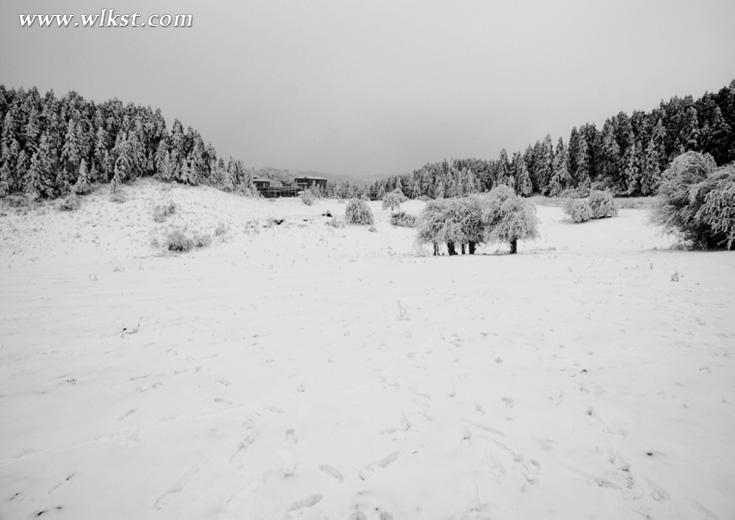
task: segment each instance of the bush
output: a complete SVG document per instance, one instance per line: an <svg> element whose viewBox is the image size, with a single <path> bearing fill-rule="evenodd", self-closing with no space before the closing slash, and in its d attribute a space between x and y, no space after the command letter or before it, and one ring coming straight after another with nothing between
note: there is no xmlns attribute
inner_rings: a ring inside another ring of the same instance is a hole
<svg viewBox="0 0 735 520"><path fill-rule="evenodd" d="M588 201L592 214L592 218L598 219L616 216L618 214L618 210L612 195L609 191L603 191L595 190L590 192Z"/></svg>
<svg viewBox="0 0 735 520"><path fill-rule="evenodd" d="M653 214L653 220L664 227L667 232L676 234L693 246L711 249L722 248L731 249L735 241L735 169L732 165L718 169L712 157L695 152L688 152L675 158L670 167L664 172L656 207Z"/></svg>
<svg viewBox="0 0 735 520"><path fill-rule="evenodd" d="M391 215L391 224L398 227L407 227L411 228L416 227L417 220L416 216L407 213L403 211L399 211Z"/></svg>
<svg viewBox="0 0 735 520"><path fill-rule="evenodd" d="M58 208L62 211L75 211L79 209L81 205L81 202L78 196L74 195L69 195L60 202Z"/></svg>
<svg viewBox="0 0 735 520"><path fill-rule="evenodd" d="M383 196L382 203L382 209L390 209L392 213L394 210L399 208L402 203L406 201L406 198L403 193L400 189L395 189L394 191L387 193Z"/></svg>
<svg viewBox="0 0 735 520"><path fill-rule="evenodd" d="M300 199L302 203L308 206L309 206L313 205L316 199L316 198L312 192L308 190L303 190L300 195Z"/></svg>
<svg viewBox="0 0 735 520"><path fill-rule="evenodd" d="M193 239L194 246L197 248L201 248L208 247L211 243L212 239L210 235L196 234Z"/></svg>
<svg viewBox="0 0 735 520"><path fill-rule="evenodd" d="M11 195L7 195L3 200L7 203L8 207L15 208L24 208L29 206L31 201L24 195L18 194L13 194Z"/></svg>
<svg viewBox="0 0 735 520"><path fill-rule="evenodd" d="M164 245L167 250L177 252L187 252L194 248L194 241L186 236L184 233L179 230L175 230L168 235Z"/></svg>
<svg viewBox="0 0 735 520"><path fill-rule="evenodd" d="M361 199L352 199L346 204L345 217L345 222L348 224L365 225L374 225L374 218L371 209L365 201Z"/></svg>
<svg viewBox="0 0 735 520"><path fill-rule="evenodd" d="M344 228L345 226L344 222L334 217L335 218L331 218L325 222L325 224L331 227L336 228Z"/></svg>
<svg viewBox="0 0 735 520"><path fill-rule="evenodd" d="M180 230L173 230L168 236L165 241L164 245L167 250L175 252L188 252L195 248L203 248L209 246L211 243L211 236L207 235L198 234L193 237L193 239L188 237Z"/></svg>
<svg viewBox="0 0 735 520"><path fill-rule="evenodd" d="M176 204L172 201L171 201L164 205L158 205L154 208L153 217L155 222L160 223L164 222L167 218L175 213L176 209Z"/></svg>
<svg viewBox="0 0 735 520"><path fill-rule="evenodd" d="M586 222L593 218L593 212L587 200L583 199L568 199L565 203L564 208L564 212L570 217L573 222L578 223Z"/></svg>
<svg viewBox="0 0 735 520"><path fill-rule="evenodd" d="M119 188L111 192L110 197L110 201L117 203L125 203L128 199L126 192Z"/></svg>

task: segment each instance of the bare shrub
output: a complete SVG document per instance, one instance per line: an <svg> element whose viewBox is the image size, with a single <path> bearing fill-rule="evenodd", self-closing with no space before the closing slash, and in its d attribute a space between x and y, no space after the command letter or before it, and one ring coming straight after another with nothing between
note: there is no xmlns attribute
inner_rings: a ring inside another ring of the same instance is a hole
<svg viewBox="0 0 735 520"><path fill-rule="evenodd" d="M69 195L59 202L58 209L62 211L75 211L79 209L81 205L81 201L79 197L75 195Z"/></svg>
<svg viewBox="0 0 735 520"><path fill-rule="evenodd" d="M111 192L110 197L110 201L117 203L123 203L127 202L128 198L126 191L118 187L118 188Z"/></svg>
<svg viewBox="0 0 735 520"><path fill-rule="evenodd" d="M177 252L187 252L194 248L195 245L193 240L185 235L181 230L173 230L166 238L164 245L166 250Z"/></svg>
<svg viewBox="0 0 735 520"><path fill-rule="evenodd" d="M345 221L348 224L363 225L373 226L374 222L374 217L372 212L366 201L359 199L351 199L347 204L345 211Z"/></svg>
<svg viewBox="0 0 735 520"><path fill-rule="evenodd" d="M20 194L7 195L3 200L7 203L8 207L15 208L24 208L29 206L30 202L28 198L24 195Z"/></svg>
<svg viewBox="0 0 735 520"><path fill-rule="evenodd" d="M215 229L214 234L216 237L220 237L225 235L226 233L226 228L224 224L220 223Z"/></svg>
<svg viewBox="0 0 735 520"><path fill-rule="evenodd" d="M344 228L345 226L344 221L335 217L326 221L325 224L331 227L336 228Z"/></svg>
<svg viewBox="0 0 735 520"><path fill-rule="evenodd" d="M202 248L207 247L211 244L212 238L210 235L204 234L196 234L193 238L193 243L196 248Z"/></svg>
<svg viewBox="0 0 735 520"><path fill-rule="evenodd" d="M391 225L399 227L407 227L411 228L416 227L417 221L416 216L407 213L403 211L399 211L392 214L391 217Z"/></svg>
<svg viewBox="0 0 735 520"><path fill-rule="evenodd" d="M153 217L155 222L160 223L165 222L167 218L175 213L177 208L176 204L172 201L170 201L163 205L159 205L155 206L153 213Z"/></svg>
<svg viewBox="0 0 735 520"><path fill-rule="evenodd" d="M565 202L564 211L574 223L580 223L588 221L593 218L593 212L587 200L583 199L569 199Z"/></svg>

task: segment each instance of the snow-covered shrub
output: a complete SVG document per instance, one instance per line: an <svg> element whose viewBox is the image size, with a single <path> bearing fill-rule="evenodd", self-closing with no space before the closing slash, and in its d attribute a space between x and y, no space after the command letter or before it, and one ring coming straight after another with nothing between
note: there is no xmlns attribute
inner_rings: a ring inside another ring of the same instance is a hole
<svg viewBox="0 0 735 520"><path fill-rule="evenodd" d="M611 193L607 191L592 190L587 201L592 212L592 218L598 219L616 216L618 212L615 202Z"/></svg>
<svg viewBox="0 0 735 520"><path fill-rule="evenodd" d="M125 191L119 188L118 188L111 192L110 197L110 201L117 203L125 203L128 199L127 195Z"/></svg>
<svg viewBox="0 0 735 520"><path fill-rule="evenodd" d="M675 158L671 165L663 174L663 179L659 189L657 204L653 216L653 220L664 227L666 231L677 234L691 245L709 249L724 248L731 249L735 243L735 168L731 165L718 169L710 155L693 152L688 152Z"/></svg>
<svg viewBox="0 0 735 520"><path fill-rule="evenodd" d="M593 213L587 200L583 199L566 199L564 206L564 211L574 223L580 223L588 221L593 218Z"/></svg>
<svg viewBox="0 0 735 520"><path fill-rule="evenodd" d="M81 205L81 202L78 196L74 195L69 195L60 202L58 206L59 210L64 211L75 211L79 209Z"/></svg>
<svg viewBox="0 0 735 520"><path fill-rule="evenodd" d="M327 225L334 228L344 228L345 225L343 221L335 217L329 219L324 223Z"/></svg>
<svg viewBox="0 0 735 520"><path fill-rule="evenodd" d="M399 211L392 214L391 217L391 224L398 227L408 227L412 228L416 226L417 219L415 215L409 214L404 211Z"/></svg>
<svg viewBox="0 0 735 520"><path fill-rule="evenodd" d="M167 203L162 205L155 206L153 213L153 217L155 222L160 223L164 222L167 218L175 213L176 209L176 205L172 200Z"/></svg>
<svg viewBox="0 0 735 520"><path fill-rule="evenodd" d="M366 201L359 199L352 199L346 204L345 215L345 221L347 224L366 225L374 225L374 218L371 210Z"/></svg>
<svg viewBox="0 0 735 520"><path fill-rule="evenodd" d="M196 248L201 248L208 247L211 243L212 239L210 235L204 234L196 234L193 238L193 243Z"/></svg>
<svg viewBox="0 0 735 520"><path fill-rule="evenodd" d="M167 237L164 244L166 250L177 252L187 252L194 248L194 241L179 230L173 230Z"/></svg>
<svg viewBox="0 0 735 520"><path fill-rule="evenodd" d="M197 234L192 238L189 237L180 230L173 230L166 238L164 242L165 249L176 252L188 252L195 248L203 248L210 245L212 239L210 235L202 234Z"/></svg>
<svg viewBox="0 0 735 520"><path fill-rule="evenodd" d="M72 188L72 192L78 195L85 195L91 192L92 188L90 181L90 176L86 166L86 162L83 158L80 163L78 175L77 179L75 183Z"/></svg>
<svg viewBox="0 0 735 520"><path fill-rule="evenodd" d="M303 190L300 195L300 199L304 205L310 206L314 204L316 198L313 193L309 190Z"/></svg>
<svg viewBox="0 0 735 520"><path fill-rule="evenodd" d="M382 209L390 209L392 213L394 210L399 208L402 203L406 201L406 198L403 193L400 189L396 189L393 191L385 194L382 199Z"/></svg>

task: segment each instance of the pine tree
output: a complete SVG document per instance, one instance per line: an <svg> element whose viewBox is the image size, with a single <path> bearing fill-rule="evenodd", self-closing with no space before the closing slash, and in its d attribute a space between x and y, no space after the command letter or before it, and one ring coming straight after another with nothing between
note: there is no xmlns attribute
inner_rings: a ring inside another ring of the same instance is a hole
<svg viewBox="0 0 735 520"><path fill-rule="evenodd" d="M132 160L130 156L128 147L124 145L125 141L124 139L121 144L117 158L115 161L113 178L111 180L111 191L116 192L120 184L131 178L133 169Z"/></svg>
<svg viewBox="0 0 735 520"><path fill-rule="evenodd" d="M627 149L624 156L624 161L625 167L623 175L624 175L624 186L625 190L628 195L636 195L640 190L640 179L641 173L640 162L640 148L638 143L634 139L631 144Z"/></svg>
<svg viewBox="0 0 735 520"><path fill-rule="evenodd" d="M612 184L619 184L620 176L620 164L621 160L620 153L620 148L615 137L612 126L607 121L603 128L601 150L600 149L601 156L600 161L601 175L605 178Z"/></svg>
<svg viewBox="0 0 735 520"><path fill-rule="evenodd" d="M3 197L9 194L11 189L11 170L9 166L7 161L4 161L0 167L0 197Z"/></svg>
<svg viewBox="0 0 735 520"><path fill-rule="evenodd" d="M530 176L525 162L519 153L519 159L517 168L515 174L515 184L516 190L521 196L527 197L531 195L533 188Z"/></svg>
<svg viewBox="0 0 735 520"><path fill-rule="evenodd" d="M100 174L102 178L103 182L107 182L111 180L114 176L115 166L115 161L112 155L109 151L105 150L103 155L103 159Z"/></svg>
<svg viewBox="0 0 735 520"><path fill-rule="evenodd" d="M496 184L509 185L511 176L511 170L506 150L503 148L500 153L497 165Z"/></svg>
<svg viewBox="0 0 735 520"><path fill-rule="evenodd" d="M571 130L567 148L568 158L567 169L573 176L575 181L577 181L575 173L577 172L578 168L577 159L578 161L580 142L585 139L580 134L575 126Z"/></svg>
<svg viewBox="0 0 735 520"><path fill-rule="evenodd" d="M94 154L94 162L98 165L100 169L104 172L105 168L104 166L105 162L105 155L108 151L107 146L107 133L103 126L98 126L95 137Z"/></svg>
<svg viewBox="0 0 735 520"><path fill-rule="evenodd" d="M28 120L24 128L24 134L25 142L29 145L29 149L35 150L41 133L40 120L40 114L36 107L33 107L29 113Z"/></svg>
<svg viewBox="0 0 735 520"><path fill-rule="evenodd" d="M661 180L661 159L658 147L653 136L652 136L647 145L644 156L641 174L640 191L642 195L647 196L656 193Z"/></svg>
<svg viewBox="0 0 735 520"><path fill-rule="evenodd" d="M13 112L9 111L5 115L3 119L2 131L0 133L0 159L3 161L13 161L13 157L11 155L11 147L13 142L17 142L16 133L16 124Z"/></svg>
<svg viewBox="0 0 735 520"><path fill-rule="evenodd" d="M75 194L82 195L89 193L91 189L89 174L87 170L86 162L83 158L80 163L76 183L74 184L73 191Z"/></svg>
<svg viewBox="0 0 735 520"><path fill-rule="evenodd" d="M64 181L71 184L79 168L80 158L79 140L77 134L77 127L74 120L69 120L61 153L61 164L64 171Z"/></svg>
<svg viewBox="0 0 735 520"><path fill-rule="evenodd" d="M543 193L548 193L548 185L554 170L554 164L553 166L554 156L553 145L551 139L551 137L548 133L540 145L537 157L537 166L536 170L537 174L537 183L539 190Z"/></svg>
<svg viewBox="0 0 735 520"><path fill-rule="evenodd" d="M591 186L591 164L589 150L585 136L581 136L578 143L576 163L577 167L574 176L578 189L583 193L588 193Z"/></svg>
<svg viewBox="0 0 735 520"><path fill-rule="evenodd" d="M182 165L180 173L179 182L186 184L195 185L197 180L194 177L194 172L191 167L188 161L185 160Z"/></svg>
<svg viewBox="0 0 735 520"><path fill-rule="evenodd" d="M170 155L168 147L166 142L162 139L159 143L154 157L156 170L155 177L164 180L171 180L169 179L164 179L163 175L165 167L165 161L170 161Z"/></svg>
<svg viewBox="0 0 735 520"><path fill-rule="evenodd" d="M566 149L563 142L562 138L559 139L553 160L553 173L548 185L547 194L551 196L559 196L569 185L571 179L567 167L568 158Z"/></svg>
<svg viewBox="0 0 735 520"><path fill-rule="evenodd" d="M39 157L40 151L34 153L31 159L29 167L24 178L24 192L30 200L34 200L41 196L42 188L42 182L41 180L44 175L42 161Z"/></svg>

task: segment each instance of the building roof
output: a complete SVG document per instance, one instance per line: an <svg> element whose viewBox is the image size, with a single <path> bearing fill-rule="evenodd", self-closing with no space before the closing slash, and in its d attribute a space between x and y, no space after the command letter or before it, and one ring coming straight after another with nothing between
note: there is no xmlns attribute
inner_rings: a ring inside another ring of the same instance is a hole
<svg viewBox="0 0 735 520"><path fill-rule="evenodd" d="M296 180L302 179L317 180L322 180L327 181L328 179L323 177L309 176L299 176L294 178Z"/></svg>

